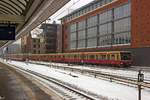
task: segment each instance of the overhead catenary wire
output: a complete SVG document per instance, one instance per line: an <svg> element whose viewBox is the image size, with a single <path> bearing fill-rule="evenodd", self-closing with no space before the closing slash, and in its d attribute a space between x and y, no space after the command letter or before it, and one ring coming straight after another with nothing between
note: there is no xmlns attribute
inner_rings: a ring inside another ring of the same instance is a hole
<svg viewBox="0 0 150 100"><path fill-rule="evenodd" d="M55 20L57 18L65 12L68 11L68 15L69 13L69 9L71 8L79 2L82 0L80 0L74 1L74 0L73 1L72 5L71 5L65 9L55 16L54 16L53 20L52 18L53 21L55 17Z"/></svg>

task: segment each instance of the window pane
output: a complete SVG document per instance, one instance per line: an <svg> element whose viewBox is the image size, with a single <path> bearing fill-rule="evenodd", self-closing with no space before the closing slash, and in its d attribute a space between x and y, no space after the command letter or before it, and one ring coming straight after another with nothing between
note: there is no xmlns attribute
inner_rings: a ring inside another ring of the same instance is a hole
<svg viewBox="0 0 150 100"><path fill-rule="evenodd" d="M78 43L78 48L85 48L85 40L79 40Z"/></svg>
<svg viewBox="0 0 150 100"><path fill-rule="evenodd" d="M70 36L70 41L76 40L76 33L71 33Z"/></svg>
<svg viewBox="0 0 150 100"><path fill-rule="evenodd" d="M114 18L117 19L129 16L131 15L131 9L130 4L126 4L126 5L121 6L114 9Z"/></svg>
<svg viewBox="0 0 150 100"><path fill-rule="evenodd" d="M74 42L70 42L70 49L75 49L76 47L76 41L72 41Z"/></svg>
<svg viewBox="0 0 150 100"><path fill-rule="evenodd" d="M70 27L70 32L72 32L76 31L76 24L71 24Z"/></svg>
<svg viewBox="0 0 150 100"><path fill-rule="evenodd" d="M99 15L99 22L100 24L105 23L112 20L112 10L108 10L110 11L107 11Z"/></svg>
<svg viewBox="0 0 150 100"><path fill-rule="evenodd" d="M97 45L97 38L91 38L87 39L87 47L96 47Z"/></svg>
<svg viewBox="0 0 150 100"><path fill-rule="evenodd" d="M90 37L96 37L97 35L97 27L91 27L93 28L89 28L87 31L87 36Z"/></svg>
<svg viewBox="0 0 150 100"><path fill-rule="evenodd" d="M93 16L93 17L88 18L87 23L88 28L89 27L97 25L97 16Z"/></svg>
<svg viewBox="0 0 150 100"><path fill-rule="evenodd" d="M131 23L130 18L126 18L121 20L115 21L114 26L114 31L117 32L130 31L131 28L130 21Z"/></svg>
<svg viewBox="0 0 150 100"><path fill-rule="evenodd" d="M85 29L86 26L85 21L82 21L78 23L78 30Z"/></svg>
<svg viewBox="0 0 150 100"><path fill-rule="evenodd" d="M78 40L81 39L85 39L85 30L81 31L78 31Z"/></svg>
<svg viewBox="0 0 150 100"><path fill-rule="evenodd" d="M99 31L100 35L104 35L112 33L112 23L106 23L108 24L104 24L99 26Z"/></svg>
<svg viewBox="0 0 150 100"><path fill-rule="evenodd" d="M106 46L111 45L111 35L107 35L105 36L100 36L99 41L99 46Z"/></svg>
<svg viewBox="0 0 150 100"><path fill-rule="evenodd" d="M114 36L114 44L127 44L131 42L131 37L130 32L124 32L126 33L122 33L116 34Z"/></svg>

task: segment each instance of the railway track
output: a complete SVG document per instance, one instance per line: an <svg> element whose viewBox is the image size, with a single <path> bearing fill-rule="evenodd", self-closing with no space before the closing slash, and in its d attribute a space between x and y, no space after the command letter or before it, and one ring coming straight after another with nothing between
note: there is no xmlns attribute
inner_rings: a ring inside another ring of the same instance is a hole
<svg viewBox="0 0 150 100"><path fill-rule="evenodd" d="M46 85L52 89L56 92L57 92L57 94L61 95L61 98L62 96L64 100L104 100L103 97L99 97L98 95L90 93L86 93L85 91L79 90L72 86L70 86L70 85L59 80L55 79L51 77L46 76L30 70L26 70L22 68L16 67L18 66L12 66L12 65L10 66L18 70L27 75L29 75L34 78L35 78L42 83ZM107 100L106 98L105 100Z"/></svg>
<svg viewBox="0 0 150 100"><path fill-rule="evenodd" d="M110 81L114 81L124 84L129 85L129 84L133 86L138 86L139 84L144 88L150 88L150 80L146 79L145 80L144 82L140 82L140 84L137 80L137 78L124 76L123 75L119 75L105 72L92 70L88 69L76 68L63 66L53 65L46 64L42 64L40 65L45 65L50 66L54 68L60 69L67 70L74 72L80 72L82 74L86 74L94 76L95 78L99 78L103 79L102 78ZM33 63L36 64L38 63ZM39 62L38 64L40 64Z"/></svg>

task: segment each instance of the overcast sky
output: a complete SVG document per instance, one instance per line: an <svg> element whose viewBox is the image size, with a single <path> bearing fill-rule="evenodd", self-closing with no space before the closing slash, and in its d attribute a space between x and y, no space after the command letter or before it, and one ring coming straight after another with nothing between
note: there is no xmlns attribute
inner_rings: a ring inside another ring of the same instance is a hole
<svg viewBox="0 0 150 100"><path fill-rule="evenodd" d="M74 10L80 8L80 7L85 5L94 0L72 0L68 3L53 15L50 17L51 21L51 22L55 20L56 21L69 13Z"/></svg>

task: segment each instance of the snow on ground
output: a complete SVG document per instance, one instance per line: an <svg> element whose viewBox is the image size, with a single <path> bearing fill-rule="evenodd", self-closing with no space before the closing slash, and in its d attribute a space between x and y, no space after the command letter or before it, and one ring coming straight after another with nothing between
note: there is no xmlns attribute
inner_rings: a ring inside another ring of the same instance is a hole
<svg viewBox="0 0 150 100"><path fill-rule="evenodd" d="M38 62L38 63L42 64L50 64L58 66L62 66L76 68L89 69L87 70L99 71L108 73L112 75L116 75L129 77L136 78L138 77L138 71L130 70L116 69L105 68L99 67L101 68L93 67L89 67L85 66L75 65L68 66L68 64L59 63L55 63L43 62ZM148 81L150 81L150 72L146 72L142 71L144 74L144 79ZM37 61L30 61L33 62L37 63L37 62ZM106 67L108 66L103 66Z"/></svg>
<svg viewBox="0 0 150 100"><path fill-rule="evenodd" d="M123 85L111 82L98 79L91 77L86 76L66 71L63 71L59 69L54 69L49 67L45 65L39 65L22 62L14 61L10 61L6 63L8 63L22 68L34 71L42 74L45 75L49 76L74 85L83 89L94 93L105 97L112 98L109 100L138 100L138 89L133 87L130 87ZM142 90L142 100L150 100L150 90ZM79 77L72 77L70 74L70 73L77 76Z"/></svg>

